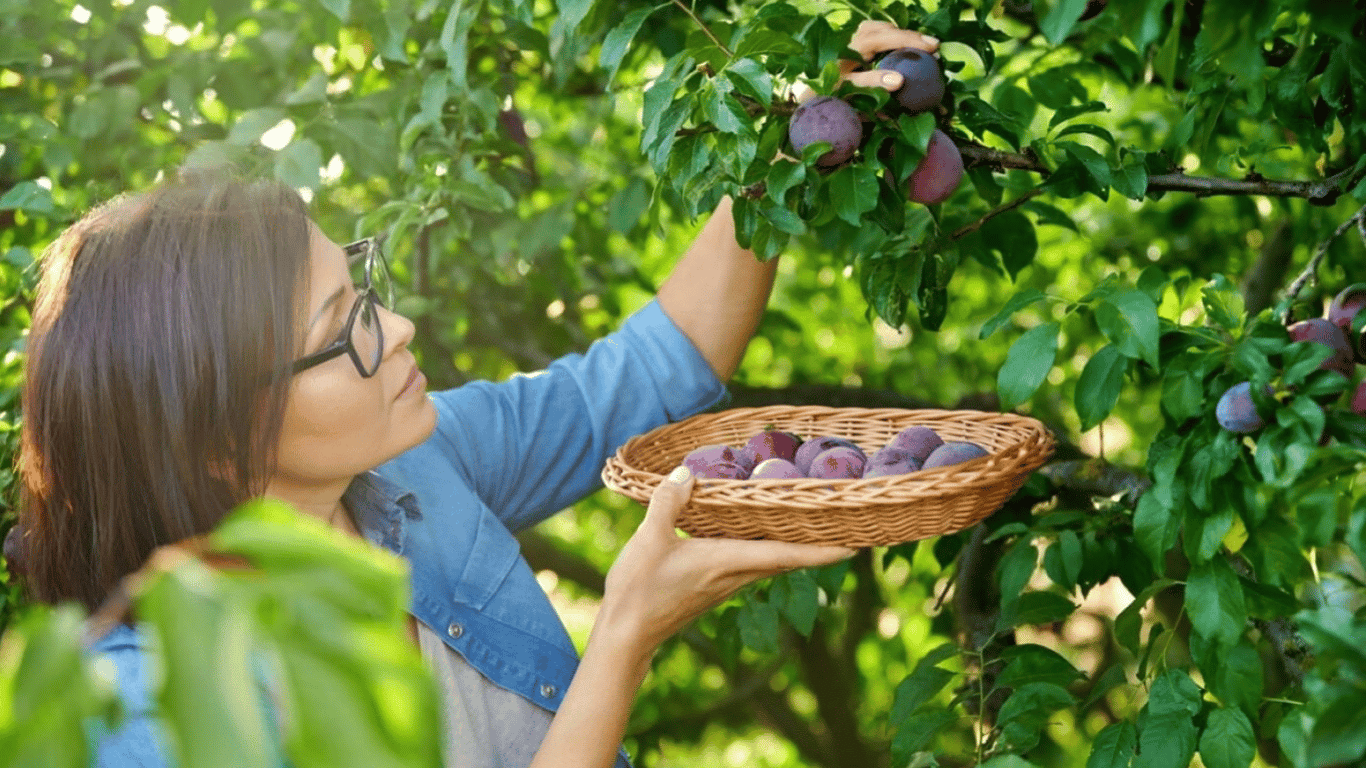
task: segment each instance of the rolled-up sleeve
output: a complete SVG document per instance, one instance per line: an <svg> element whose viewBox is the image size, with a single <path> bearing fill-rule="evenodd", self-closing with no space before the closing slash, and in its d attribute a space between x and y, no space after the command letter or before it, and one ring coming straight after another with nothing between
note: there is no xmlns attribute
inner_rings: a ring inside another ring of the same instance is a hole
<svg viewBox="0 0 1366 768"><path fill-rule="evenodd" d="M729 394L693 343L653 300L626 320L620 329L593 343L586 352L564 355L539 372L515 375L501 383L478 381L431 395L440 415L433 439L468 480L473 489L513 532L530 526L601 488L600 472L607 458L632 436L704 411Z"/></svg>

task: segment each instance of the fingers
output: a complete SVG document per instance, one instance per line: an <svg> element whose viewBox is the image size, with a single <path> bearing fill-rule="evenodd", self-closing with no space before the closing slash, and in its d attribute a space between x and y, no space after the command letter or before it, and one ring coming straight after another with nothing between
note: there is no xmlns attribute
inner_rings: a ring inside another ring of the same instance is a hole
<svg viewBox="0 0 1366 768"><path fill-rule="evenodd" d="M856 86L874 88L882 88L889 91L895 91L903 85L904 79L901 74L892 70L876 69L868 71L851 73L845 78L848 82Z"/></svg>
<svg viewBox="0 0 1366 768"><path fill-rule="evenodd" d="M672 533L682 509L688 501L695 483L695 478L686 466L680 465L658 485L649 502L643 526L648 526Z"/></svg>
<svg viewBox="0 0 1366 768"><path fill-rule="evenodd" d="M900 29L885 21L866 20L860 24L852 38L849 47L861 55L865 61L871 60L877 53L908 47L912 47L932 53L938 50L940 42L937 38L914 31Z"/></svg>
<svg viewBox="0 0 1366 768"><path fill-rule="evenodd" d="M791 543L772 541L743 541L731 539L692 539L691 543L704 544L714 550L708 554L727 571L748 576L750 580L802 568L824 566L853 556L858 550L849 547Z"/></svg>

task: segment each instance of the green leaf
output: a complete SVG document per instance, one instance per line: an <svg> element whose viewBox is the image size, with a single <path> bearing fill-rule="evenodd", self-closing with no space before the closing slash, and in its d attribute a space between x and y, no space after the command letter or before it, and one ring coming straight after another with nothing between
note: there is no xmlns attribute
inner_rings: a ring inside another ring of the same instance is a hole
<svg viewBox="0 0 1366 768"><path fill-rule="evenodd" d="M830 191L838 216L845 221L855 226L861 226L862 215L876 207L878 200L878 183L876 171L863 164L847 165L829 176Z"/></svg>
<svg viewBox="0 0 1366 768"><path fill-rule="evenodd" d="M1069 215L1053 205L1041 202L1037 200L1032 200L1024 204L1024 208L1035 213L1038 219L1038 225L1052 225L1066 228L1075 232L1079 231L1077 225Z"/></svg>
<svg viewBox="0 0 1366 768"><path fill-rule="evenodd" d="M1086 8L1087 0L1055 0L1048 13L1039 22L1039 28L1043 33L1048 42L1055 46L1062 42L1072 31Z"/></svg>
<svg viewBox="0 0 1366 768"><path fill-rule="evenodd" d="M1038 251L1038 241L1033 223L1023 213L1016 211L1009 211L987 221L979 230L982 242L985 247L1000 254L1002 264L1007 274L1013 281L1023 268L1033 263Z"/></svg>
<svg viewBox="0 0 1366 768"><path fill-rule="evenodd" d="M1159 341L1159 324L1156 304L1143 291L1129 290L1110 295L1101 301L1096 310L1096 320L1102 331L1121 353L1129 357L1143 360L1153 367L1158 367Z"/></svg>
<svg viewBox="0 0 1366 768"><path fill-rule="evenodd" d="M1059 686L1066 686L1083 677L1084 673L1076 668L1057 652L1043 645L1028 643L1003 649L1001 659L1007 663L994 684L993 689L1019 688L1032 683L1046 682ZM1026 596L1052 593L1030 593Z"/></svg>
<svg viewBox="0 0 1366 768"><path fill-rule="evenodd" d="M1115 639L1133 654L1138 655L1141 640L1142 610L1157 593L1177 582L1167 579L1159 579L1146 587L1136 596L1134 600L1117 615L1114 625Z"/></svg>
<svg viewBox="0 0 1366 768"><path fill-rule="evenodd" d="M776 202L782 204L787 192L805 180L806 168L804 164L783 160L777 160L771 165L767 176L765 180L767 196Z"/></svg>
<svg viewBox="0 0 1366 768"><path fill-rule="evenodd" d="M1093 740L1085 768L1128 768L1134 755L1137 744L1137 733L1133 723L1128 721L1119 721L1106 726Z"/></svg>
<svg viewBox="0 0 1366 768"><path fill-rule="evenodd" d="M1076 700L1066 689L1056 684L1047 682L1036 682L1025 684L1015 689L1000 709L995 724L1002 729L1001 738L1013 749L1024 752L1038 745L1043 728L1057 711L1071 706Z"/></svg>
<svg viewBox="0 0 1366 768"><path fill-rule="evenodd" d="M1087 362L1081 373L1076 386L1076 409L1081 422L1080 428L1084 432L1099 424L1110 414L1118 400L1130 362L1113 343L1098 350Z"/></svg>
<svg viewBox="0 0 1366 768"><path fill-rule="evenodd" d="M771 103L773 92L773 82L772 77L759 62L751 58L739 58L729 64L724 73L731 81L736 89L753 98L767 108Z"/></svg>
<svg viewBox="0 0 1366 768"><path fill-rule="evenodd" d="M1229 708L1220 708L1210 713L1199 743L1200 756L1206 768L1248 768L1256 754L1256 747L1252 725L1241 710Z"/></svg>
<svg viewBox="0 0 1366 768"><path fill-rule="evenodd" d="M1132 768L1188 768L1196 749L1197 730L1192 715L1181 712L1170 712L1163 714L1151 715L1146 719L1139 741L1139 749Z"/></svg>
<svg viewBox="0 0 1366 768"><path fill-rule="evenodd" d="M1093 178L1097 186L1103 189L1111 185L1111 175L1108 163L1103 156L1089 147L1075 142L1062 141L1055 144L1065 151L1069 156L1082 165Z"/></svg>
<svg viewBox="0 0 1366 768"><path fill-rule="evenodd" d="M1090 135L1097 137L1113 147L1116 142L1114 136L1110 131L1098 125L1086 123L1069 125L1065 127L1057 133L1057 138L1078 133ZM1055 118L1059 115L1066 114L1062 112L1055 113Z"/></svg>
<svg viewBox="0 0 1366 768"><path fill-rule="evenodd" d="M1011 548L1001 560L998 566L999 572L998 577L1003 605L1008 605L1018 600L1024 588L1036 569L1038 554L1030 538L1022 536Z"/></svg>
<svg viewBox="0 0 1366 768"><path fill-rule="evenodd" d="M1006 322L1016 312L1023 308L1046 298L1045 294L1037 289L1030 288L1022 290L1016 294L1003 306L1001 310L984 324L978 336L979 340L985 339L991 335Z"/></svg>
<svg viewBox="0 0 1366 768"><path fill-rule="evenodd" d="M1064 620L1076 610L1077 606L1066 597L1052 592L1024 592L1017 600L1001 610L996 627L996 631L1005 631L1017 626L1026 625L1049 624Z"/></svg>
<svg viewBox="0 0 1366 768"><path fill-rule="evenodd" d="M1145 160L1145 152L1131 151L1127 156L1121 166L1112 171L1112 186L1118 192L1131 199L1142 200L1146 194L1148 175Z"/></svg>
<svg viewBox="0 0 1366 768"><path fill-rule="evenodd" d="M18 182L0 197L0 210L22 210L28 212L42 214L52 213L54 209L50 190L32 181L27 180Z"/></svg>
<svg viewBox="0 0 1366 768"><path fill-rule="evenodd" d="M285 111L278 107L262 107L246 111L239 116L229 129L226 141L230 144L241 146L247 146L257 141L265 132L279 123L286 117Z"/></svg>
<svg viewBox="0 0 1366 768"><path fill-rule="evenodd" d="M813 576L804 569L787 574L788 593L787 598L781 607L782 614L794 628L804 637L810 637L819 609L818 586Z"/></svg>
<svg viewBox="0 0 1366 768"><path fill-rule="evenodd" d="M769 603L746 600L741 607L737 620L741 639L744 645L761 654L772 654L778 651L779 614L777 609Z"/></svg>
<svg viewBox="0 0 1366 768"><path fill-rule="evenodd" d="M1053 366L1058 347L1059 322L1048 322L1031 329L1021 336L1011 347L1004 363L998 373L998 392L1001 402L1001 408L1006 411L1012 410L1032 397L1042 383Z"/></svg>
<svg viewBox="0 0 1366 768"><path fill-rule="evenodd" d="M910 716L898 729L892 740L891 749L894 763L898 765L906 765L910 760L912 754L921 750L928 745L935 735L958 718L954 713L947 711L930 711Z"/></svg>
<svg viewBox="0 0 1366 768"><path fill-rule="evenodd" d="M705 117L722 133L735 134L749 126L743 109L734 99L729 82L713 77L701 91L701 103Z"/></svg>
<svg viewBox="0 0 1366 768"><path fill-rule="evenodd" d="M955 674L934 665L917 664L916 669L899 683L894 693L893 703L889 716L889 722L893 728L898 728L918 709L933 698L937 694L954 678Z"/></svg>
<svg viewBox="0 0 1366 768"><path fill-rule="evenodd" d="M668 5L664 3L657 6L637 8L626 16L621 23L611 29L604 38L599 57L599 65L606 68L608 72L605 87L610 87L632 41L646 19L652 14Z"/></svg>
<svg viewBox="0 0 1366 768"><path fill-rule="evenodd" d="M318 189L321 185L320 171L323 164L322 151L316 142L307 138L300 138L293 141L278 152L275 159L275 176L288 185L297 188Z"/></svg>
<svg viewBox="0 0 1366 768"><path fill-rule="evenodd" d="M1226 646L1233 646L1244 633L1247 615L1242 589L1232 568L1224 558L1215 558L1208 562L1194 567L1187 581L1185 604L1187 612L1195 629L1205 636Z"/></svg>
<svg viewBox="0 0 1366 768"><path fill-rule="evenodd" d="M319 0L320 4L330 12L338 19L344 22L348 20L350 8L350 0Z"/></svg>

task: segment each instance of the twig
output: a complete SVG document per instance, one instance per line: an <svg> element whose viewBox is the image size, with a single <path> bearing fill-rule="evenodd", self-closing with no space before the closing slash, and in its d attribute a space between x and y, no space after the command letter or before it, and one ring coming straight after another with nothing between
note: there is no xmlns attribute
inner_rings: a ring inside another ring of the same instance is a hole
<svg viewBox="0 0 1366 768"><path fill-rule="evenodd" d="M1363 218L1366 214L1366 206L1362 206L1352 217L1345 221L1325 240L1320 244L1304 269L1290 286L1288 296L1292 303L1297 300L1300 293L1304 287L1315 274L1319 265L1325 256L1332 242L1340 236L1355 223L1360 227L1366 226L1362 224Z"/></svg>
<svg viewBox="0 0 1366 768"><path fill-rule="evenodd" d="M1043 193L1043 188L1036 187L1026 192L1019 197L988 212L977 220L962 227L952 233L950 238L956 240L978 229L993 217L1018 207L1029 200Z"/></svg>
<svg viewBox="0 0 1366 768"><path fill-rule="evenodd" d="M723 44L719 40L711 31L705 23L689 8L680 0L673 0L674 4L687 13L713 43L726 55L728 59L733 59L735 54L731 51Z"/></svg>

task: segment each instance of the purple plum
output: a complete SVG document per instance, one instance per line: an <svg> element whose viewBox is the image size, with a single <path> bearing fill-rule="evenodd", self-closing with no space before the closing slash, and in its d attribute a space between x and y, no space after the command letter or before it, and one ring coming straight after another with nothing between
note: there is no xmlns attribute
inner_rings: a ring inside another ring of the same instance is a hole
<svg viewBox="0 0 1366 768"><path fill-rule="evenodd" d="M863 474L866 458L864 454L856 448L837 446L819 454L812 460L807 477L825 479L859 479Z"/></svg>
<svg viewBox="0 0 1366 768"><path fill-rule="evenodd" d="M922 426L911 426L901 431L887 443L887 447L906 450L921 464L934 449L944 444L943 439L932 429Z"/></svg>
<svg viewBox="0 0 1366 768"><path fill-rule="evenodd" d="M750 438L745 447L755 451L760 461L775 458L780 458L792 462L799 447L802 443L801 438L792 433L775 430L767 430L757 434Z"/></svg>
<svg viewBox="0 0 1366 768"><path fill-rule="evenodd" d="M750 478L750 473L742 466L734 462L724 461L716 461L705 465L694 471L695 476L701 479L736 479L741 480Z"/></svg>
<svg viewBox="0 0 1366 768"><path fill-rule="evenodd" d="M1337 371L1350 378L1353 369L1354 361L1352 346L1343 330L1331 321L1323 318L1312 318L1291 324L1287 329L1293 341L1312 341L1329 347L1333 353L1319 365L1321 369Z"/></svg>
<svg viewBox="0 0 1366 768"><path fill-rule="evenodd" d="M1256 431L1267 424L1258 412L1250 393L1250 382L1244 381L1234 385L1225 391L1216 405L1216 418L1223 429L1242 434ZM1269 398L1273 393L1272 388L1268 385L1263 388Z"/></svg>
<svg viewBox="0 0 1366 768"><path fill-rule="evenodd" d="M868 460L862 476L864 478L882 477L913 472L922 468L922 461L916 458L911 451L889 445L874 453Z"/></svg>
<svg viewBox="0 0 1366 768"><path fill-rule="evenodd" d="M939 105L945 93L945 84L940 65L933 54L917 49L908 47L892 51L877 62L876 68L894 70L903 76L903 85L892 93L893 100L910 114L917 114L933 108Z"/></svg>
<svg viewBox="0 0 1366 768"><path fill-rule="evenodd" d="M793 463L785 459L776 457L761 461L750 474L749 479L797 479L805 477Z"/></svg>
<svg viewBox="0 0 1366 768"><path fill-rule="evenodd" d="M796 109L791 116L788 135L794 150L800 155L806 147L819 142L827 142L833 147L816 160L816 165L824 167L839 165L852 157L862 142L862 124L856 111L847 103L836 97L825 95L811 98Z"/></svg>
<svg viewBox="0 0 1366 768"><path fill-rule="evenodd" d="M929 469L963 462L989 455L985 449L974 443L962 441L948 441L932 451L923 464L923 469Z"/></svg>
<svg viewBox="0 0 1366 768"><path fill-rule="evenodd" d="M851 441L845 438L834 436L819 436L806 441L797 449L793 462L804 475L809 476L811 464L818 454L836 447L844 447L853 449L862 455L863 451Z"/></svg>
<svg viewBox="0 0 1366 768"><path fill-rule="evenodd" d="M1356 362L1366 362L1366 332L1354 337L1351 330L1352 321L1366 304L1366 283L1357 283L1347 287L1337 294L1330 304L1326 318L1342 329L1354 351Z"/></svg>
<svg viewBox="0 0 1366 768"><path fill-rule="evenodd" d="M948 199L958 187L964 175L964 166L961 154L956 145L948 135L936 128L927 147L926 154L908 179L908 200L926 205L939 204Z"/></svg>
<svg viewBox="0 0 1366 768"><path fill-rule="evenodd" d="M755 450L747 446L736 449L735 453L736 457L734 461L746 470L746 472L752 472L753 470L762 459Z"/></svg>
<svg viewBox="0 0 1366 768"><path fill-rule="evenodd" d="M736 463L743 466L744 458L740 454L739 450L731 446L718 444L700 446L692 451L684 457L682 463L686 466L696 475L700 476L703 467L718 462Z"/></svg>

